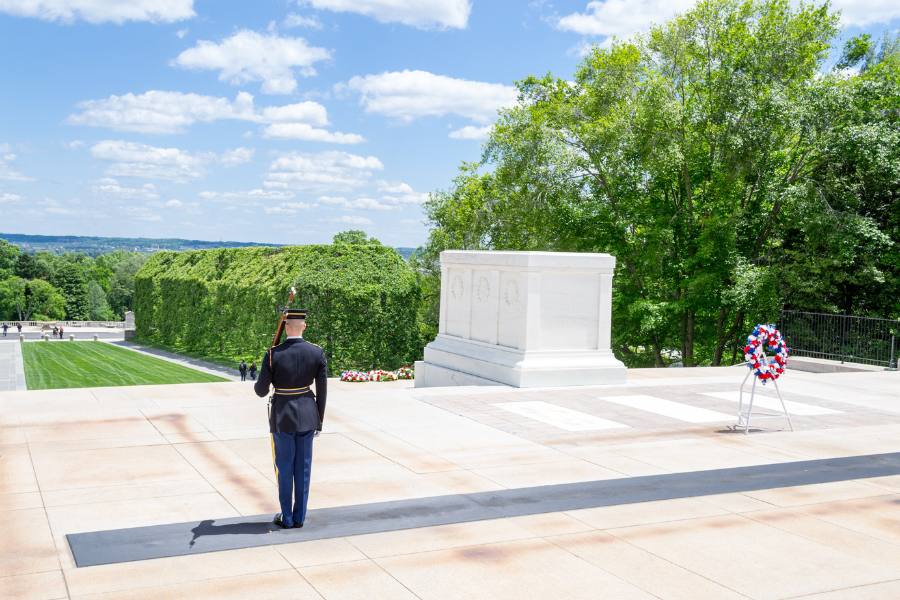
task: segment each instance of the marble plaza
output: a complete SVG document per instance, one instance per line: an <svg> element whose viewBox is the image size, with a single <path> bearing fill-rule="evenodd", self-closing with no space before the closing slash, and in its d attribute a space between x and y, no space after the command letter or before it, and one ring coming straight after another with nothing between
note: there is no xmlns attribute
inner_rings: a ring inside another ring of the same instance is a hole
<svg viewBox="0 0 900 600"><path fill-rule="evenodd" d="M243 383L3 392L0 396L0 599L195 599L550 599L894 599L900 596L900 376L896 373L813 374L791 371L781 382L797 431L789 433L783 420L766 421L747 436L731 431L738 405L733 396L745 371L739 368L630 370L627 385L532 390L507 387L410 388L410 383L332 383L324 436L316 441L309 517L306 529L245 536L249 547L187 554L188 540L165 557L77 567L67 534L200 522L190 543L208 544L217 524L241 535L241 523L276 512L270 442L265 425L265 404Z"/></svg>

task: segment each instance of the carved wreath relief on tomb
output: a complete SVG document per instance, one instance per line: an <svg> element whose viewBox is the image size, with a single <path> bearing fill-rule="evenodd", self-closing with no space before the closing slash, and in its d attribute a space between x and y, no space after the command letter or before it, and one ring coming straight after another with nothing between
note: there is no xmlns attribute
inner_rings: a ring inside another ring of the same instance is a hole
<svg viewBox="0 0 900 600"><path fill-rule="evenodd" d="M462 278L459 276L455 276L452 281L450 290L452 295L453 299L458 301L462 299L464 288Z"/></svg>
<svg viewBox="0 0 900 600"><path fill-rule="evenodd" d="M484 277L479 278L475 292L477 301L482 304L487 302L490 296L490 286L488 280Z"/></svg>
<svg viewBox="0 0 900 600"><path fill-rule="evenodd" d="M518 302L519 296L518 284L515 280L511 279L507 281L504 292L504 299L506 306L511 308L516 306Z"/></svg>

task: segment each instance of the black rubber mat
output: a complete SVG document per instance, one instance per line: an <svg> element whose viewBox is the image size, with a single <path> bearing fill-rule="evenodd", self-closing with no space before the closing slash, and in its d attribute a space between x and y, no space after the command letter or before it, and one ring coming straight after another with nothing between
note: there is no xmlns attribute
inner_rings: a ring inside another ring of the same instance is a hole
<svg viewBox="0 0 900 600"><path fill-rule="evenodd" d="M693 472L512 489L463 495L452 495L312 510L308 511L305 528L282 530L272 523L273 515L230 518L66 535L76 563L80 567L346 536L534 514L670 499L692 497L877 477L900 474L900 452Z"/></svg>

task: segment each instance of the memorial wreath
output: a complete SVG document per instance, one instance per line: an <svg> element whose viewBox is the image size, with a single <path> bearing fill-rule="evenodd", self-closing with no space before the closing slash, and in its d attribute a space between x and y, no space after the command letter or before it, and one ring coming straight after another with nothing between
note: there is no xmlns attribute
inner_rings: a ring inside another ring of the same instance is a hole
<svg viewBox="0 0 900 600"><path fill-rule="evenodd" d="M748 338L744 349L746 362L749 368L753 370L756 377L764 384L769 380L775 380L784 373L788 357L788 349L781 334L774 325L765 325L759 324ZM774 352L774 356L771 361L767 361L765 351L767 346L770 352Z"/></svg>

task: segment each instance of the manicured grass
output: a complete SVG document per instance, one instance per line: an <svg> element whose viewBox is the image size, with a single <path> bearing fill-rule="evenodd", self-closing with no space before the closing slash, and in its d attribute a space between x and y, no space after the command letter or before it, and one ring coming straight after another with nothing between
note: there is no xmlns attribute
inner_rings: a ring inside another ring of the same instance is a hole
<svg viewBox="0 0 900 600"><path fill-rule="evenodd" d="M71 388L212 382L223 382L228 380L219 377L102 342L85 341L81 342L62 341L58 342L27 342L21 344L28 390Z"/></svg>
<svg viewBox="0 0 900 600"><path fill-rule="evenodd" d="M148 341L140 338L131 338L128 341L155 349L162 350L175 354L230 368L237 370L241 359L232 359L206 355L200 353L188 351L183 349L155 342ZM249 365L251 361L251 357L245 357ZM259 361L262 359L253 359Z"/></svg>

